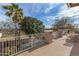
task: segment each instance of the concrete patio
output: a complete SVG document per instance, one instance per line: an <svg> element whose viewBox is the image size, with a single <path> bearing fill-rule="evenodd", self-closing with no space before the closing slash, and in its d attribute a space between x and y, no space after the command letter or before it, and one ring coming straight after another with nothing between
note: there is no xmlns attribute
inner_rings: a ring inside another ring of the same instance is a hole
<svg viewBox="0 0 79 59"><path fill-rule="evenodd" d="M18 56L67 56L71 55L71 53L73 46L72 44L66 42L66 40L67 36L63 36L63 37L55 40L54 39L52 43L39 48L32 51L26 51L17 55Z"/></svg>

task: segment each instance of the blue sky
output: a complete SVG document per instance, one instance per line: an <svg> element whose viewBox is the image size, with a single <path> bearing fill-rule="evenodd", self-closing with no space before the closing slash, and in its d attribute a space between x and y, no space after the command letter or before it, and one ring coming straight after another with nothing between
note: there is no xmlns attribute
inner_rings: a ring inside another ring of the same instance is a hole
<svg viewBox="0 0 79 59"><path fill-rule="evenodd" d="M46 28L50 28L54 21L54 18L58 15L63 11L68 9L67 5L63 3L21 3L19 4L18 4L23 10L25 16L31 16L36 18L42 21L44 24ZM4 20L4 21L8 19L9 18L5 15L5 11L0 7L0 20ZM3 4L0 4L0 6L5 5L9 5L9 3L5 4L1 3Z"/></svg>

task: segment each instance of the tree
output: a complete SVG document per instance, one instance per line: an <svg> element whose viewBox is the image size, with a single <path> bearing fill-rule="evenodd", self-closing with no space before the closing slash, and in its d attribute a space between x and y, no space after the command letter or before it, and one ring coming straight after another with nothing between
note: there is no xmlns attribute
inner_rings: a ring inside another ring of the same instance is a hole
<svg viewBox="0 0 79 59"><path fill-rule="evenodd" d="M24 17L24 18L21 24L21 28L24 32L25 31L26 34L29 34L40 33L44 32L44 27L43 22L40 22L42 21L35 19L37 18L29 17Z"/></svg>
<svg viewBox="0 0 79 59"><path fill-rule="evenodd" d="M31 42L31 47L33 47L33 37L31 40L31 35L30 34L40 33L44 32L44 27L43 22L42 22L39 20L35 18L31 17L24 17L24 18L21 24L21 29L27 34L29 34L30 44Z"/></svg>
<svg viewBox="0 0 79 59"><path fill-rule="evenodd" d="M60 19L56 19L56 20L53 27L54 30L63 29L67 29L72 30L74 27L73 22L75 21L69 17L63 17Z"/></svg>
<svg viewBox="0 0 79 59"><path fill-rule="evenodd" d="M17 32L18 28L16 28L21 26L19 26L23 18L23 10L16 4L12 4L10 5L2 6L4 10L5 8L6 12L5 14L11 18L15 24L15 32L15 36L18 36L16 34L19 34ZM18 27L17 25L18 23Z"/></svg>

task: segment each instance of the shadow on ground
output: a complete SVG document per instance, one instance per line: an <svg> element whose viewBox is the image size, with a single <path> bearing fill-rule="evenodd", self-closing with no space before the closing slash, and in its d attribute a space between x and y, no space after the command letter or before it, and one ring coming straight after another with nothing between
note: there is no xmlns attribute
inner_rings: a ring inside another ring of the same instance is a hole
<svg viewBox="0 0 79 59"><path fill-rule="evenodd" d="M43 45L32 48L27 51L30 52L31 52L35 50L41 48L39 47L43 47L48 45L50 44L43 44Z"/></svg>
<svg viewBox="0 0 79 59"><path fill-rule="evenodd" d="M64 45L70 47L72 46L71 53L70 51L70 56L79 56L79 42L72 42L69 40L68 42L68 39Z"/></svg>
<svg viewBox="0 0 79 59"><path fill-rule="evenodd" d="M79 43L74 43L71 51L70 56L79 56Z"/></svg>

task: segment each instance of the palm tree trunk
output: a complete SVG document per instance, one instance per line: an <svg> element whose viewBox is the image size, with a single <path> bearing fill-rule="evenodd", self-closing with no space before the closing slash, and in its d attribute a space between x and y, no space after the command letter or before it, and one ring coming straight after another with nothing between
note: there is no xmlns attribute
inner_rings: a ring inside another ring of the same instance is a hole
<svg viewBox="0 0 79 59"><path fill-rule="evenodd" d="M15 22L15 38L16 40L20 40L20 29L17 28L17 24Z"/></svg>
<svg viewBox="0 0 79 59"><path fill-rule="evenodd" d="M15 40L17 48L17 50L20 50L21 43L20 42L20 29L17 28L17 23L15 23Z"/></svg>
<svg viewBox="0 0 79 59"><path fill-rule="evenodd" d="M15 40L18 40L16 38L17 34L17 30L16 23L15 24Z"/></svg>
<svg viewBox="0 0 79 59"><path fill-rule="evenodd" d="M17 52L17 36L16 33L17 35L17 31L16 28L17 30L16 24L17 23L14 24L15 28L15 48L16 46L15 52Z"/></svg>

